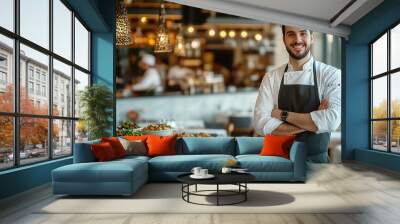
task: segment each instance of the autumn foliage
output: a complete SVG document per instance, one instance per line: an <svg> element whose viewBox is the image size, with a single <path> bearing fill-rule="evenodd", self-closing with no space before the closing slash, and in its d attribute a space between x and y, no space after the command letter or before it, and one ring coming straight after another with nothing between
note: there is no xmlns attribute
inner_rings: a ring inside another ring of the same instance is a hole
<svg viewBox="0 0 400 224"><path fill-rule="evenodd" d="M46 144L48 139L48 133L49 127L47 118L20 117L20 148L23 149L28 145ZM48 115L48 103L42 103L39 105L34 105L24 87L20 87L20 108L21 114ZM0 116L0 150L5 148L12 149L13 147L13 116ZM5 112L13 112L14 103L13 86L9 85L4 93L0 93L0 111ZM59 134L59 128L55 124L53 127L53 138L57 138Z"/></svg>
<svg viewBox="0 0 400 224"><path fill-rule="evenodd" d="M373 128L374 138L386 138L387 134L387 121L375 121L377 122L373 122ZM386 101L381 101L379 105L373 108L373 118L386 118L388 117L387 106L387 101L385 100ZM391 129L392 141L397 141L400 137L400 122L396 120L394 120L393 122L392 120L392 125ZM392 108L391 117L396 117L396 118L400 117L400 101L396 99L395 98L392 102L391 106Z"/></svg>

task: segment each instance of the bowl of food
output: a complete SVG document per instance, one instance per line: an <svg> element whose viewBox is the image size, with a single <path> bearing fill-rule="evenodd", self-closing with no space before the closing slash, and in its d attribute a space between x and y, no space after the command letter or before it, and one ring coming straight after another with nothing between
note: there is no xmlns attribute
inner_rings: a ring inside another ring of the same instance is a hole
<svg viewBox="0 0 400 224"><path fill-rule="evenodd" d="M130 121L126 121L124 122L123 122L118 126L116 132L118 137L119 136L126 136L141 135L141 128L137 124Z"/></svg>
<svg viewBox="0 0 400 224"><path fill-rule="evenodd" d="M145 127L141 130L143 134L150 135L154 135L165 136L172 135L174 132L173 128L170 125L166 124L149 124L149 125Z"/></svg>

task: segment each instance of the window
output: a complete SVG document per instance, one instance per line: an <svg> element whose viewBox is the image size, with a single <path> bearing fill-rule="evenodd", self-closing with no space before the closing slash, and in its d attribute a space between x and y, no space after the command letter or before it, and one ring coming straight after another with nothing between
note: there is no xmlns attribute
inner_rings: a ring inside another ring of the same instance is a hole
<svg viewBox="0 0 400 224"><path fill-rule="evenodd" d="M34 92L34 83L31 81L29 81L28 84L28 90L29 94L33 94Z"/></svg>
<svg viewBox="0 0 400 224"><path fill-rule="evenodd" d="M7 83L7 75L4 71L0 71L0 84L2 85L6 85Z"/></svg>
<svg viewBox="0 0 400 224"><path fill-rule="evenodd" d="M42 96L46 97L46 86L43 86L42 84Z"/></svg>
<svg viewBox="0 0 400 224"><path fill-rule="evenodd" d="M79 140L87 138L85 128L77 125L80 113L74 113L74 106L79 98L76 94L81 90L75 90L75 86L81 88L90 84L90 32L85 25L66 2L61 0L0 0L0 56L0 83L6 83L7 88L0 88L0 170L9 169L25 165L72 155L75 136L80 136ZM14 77L17 77L19 87L15 88ZM19 7L14 8L14 2L18 3ZM14 25L14 21L20 22ZM20 130L14 133L14 129ZM20 11L14 13L15 9ZM19 61L13 59L18 57ZM16 89L19 93L15 94Z"/></svg>
<svg viewBox="0 0 400 224"><path fill-rule="evenodd" d="M29 72L28 70L29 79L33 80L34 78L34 70L32 66L29 66Z"/></svg>
<svg viewBox="0 0 400 224"><path fill-rule="evenodd" d="M53 74L54 81L53 82L53 89L55 94L53 95L54 101L53 99L53 104L58 102L59 104L58 99L60 93L60 99L63 104L64 102L64 96L69 96L69 100L73 101L72 100L72 91L69 89L65 89L64 84L68 83L72 84L72 67L54 59L53 62L54 67ZM72 115L72 108L70 107L66 109L66 114L62 113L62 116L66 116L71 117ZM60 114L60 112L58 108L52 111L54 115ZM68 104L72 104L72 102L68 102Z"/></svg>
<svg viewBox="0 0 400 224"><path fill-rule="evenodd" d="M89 33L87 30L77 18L75 18L75 63L88 70L89 68Z"/></svg>
<svg viewBox="0 0 400 224"><path fill-rule="evenodd" d="M388 30L370 45L371 59L371 117L371 149L395 153L400 153L400 93L398 89L400 85L400 25L398 25Z"/></svg>
<svg viewBox="0 0 400 224"><path fill-rule="evenodd" d="M36 95L40 95L40 84L36 84Z"/></svg>
<svg viewBox="0 0 400 224"><path fill-rule="evenodd" d="M28 0L20 0L20 34L25 38L47 49L49 48L49 13L44 13L49 11L49 0L34 0L36 1Z"/></svg>
<svg viewBox="0 0 400 224"><path fill-rule="evenodd" d="M0 112L11 113L14 111L14 85L13 80L14 72L11 64L13 56L14 46L13 40L0 33L0 77ZM4 15L1 15L3 12L3 8L0 8L0 22ZM1 165L1 159L0 162ZM1 135L0 138L1 140Z"/></svg>
<svg viewBox="0 0 400 224"><path fill-rule="evenodd" d="M40 70L38 69L36 69L36 80L39 81L40 81Z"/></svg>
<svg viewBox="0 0 400 224"><path fill-rule="evenodd" d="M53 30L54 52L59 55L71 61L72 35L72 25L71 21L72 17L72 12L59 0L53 0Z"/></svg>
<svg viewBox="0 0 400 224"><path fill-rule="evenodd" d="M0 54L0 67L5 68L7 68L7 56L2 54Z"/></svg>
<svg viewBox="0 0 400 224"><path fill-rule="evenodd" d="M14 0L1 0L0 15L0 26L11 31L15 30L14 29L13 16L14 18Z"/></svg>

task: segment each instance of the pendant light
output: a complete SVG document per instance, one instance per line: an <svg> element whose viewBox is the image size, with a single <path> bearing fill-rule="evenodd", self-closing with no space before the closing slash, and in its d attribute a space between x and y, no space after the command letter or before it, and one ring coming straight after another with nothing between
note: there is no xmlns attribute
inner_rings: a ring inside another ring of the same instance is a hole
<svg viewBox="0 0 400 224"><path fill-rule="evenodd" d="M175 55L180 56L185 56L185 43L182 28L181 24L179 24L178 35L177 33L176 39L174 51Z"/></svg>
<svg viewBox="0 0 400 224"><path fill-rule="evenodd" d="M159 16L159 24L156 38L156 42L154 52L157 53L167 53L172 51L170 44L170 42L168 32L166 25L165 17L166 15L164 3L162 1Z"/></svg>
<svg viewBox="0 0 400 224"><path fill-rule="evenodd" d="M132 43L131 31L130 24L128 19L127 10L123 1L119 1L116 12L116 46L119 47L126 47L131 45Z"/></svg>

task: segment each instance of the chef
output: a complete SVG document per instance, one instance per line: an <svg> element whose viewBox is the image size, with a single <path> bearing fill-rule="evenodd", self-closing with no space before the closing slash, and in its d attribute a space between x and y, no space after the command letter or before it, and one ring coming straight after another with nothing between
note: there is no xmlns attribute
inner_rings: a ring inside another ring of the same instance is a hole
<svg viewBox="0 0 400 224"><path fill-rule="evenodd" d="M270 134L279 135L296 135L296 140L306 143L308 159L315 162L328 162L327 152L330 139L330 132L335 131L340 124L341 110L341 71L314 59L310 52L310 48L314 40L312 31L300 28L289 26L282 26L283 40L287 51L289 55L289 62L265 75L260 86L254 112L254 126L257 132L262 135Z"/></svg>
<svg viewBox="0 0 400 224"><path fill-rule="evenodd" d="M124 97L129 96L131 95L131 91L136 92L154 92L158 93L163 91L163 88L161 78L159 73L155 67L156 63L156 59L153 55L145 53L146 54L143 54L141 59L139 63L139 66L144 72L143 78L137 83L131 86L124 90Z"/></svg>

